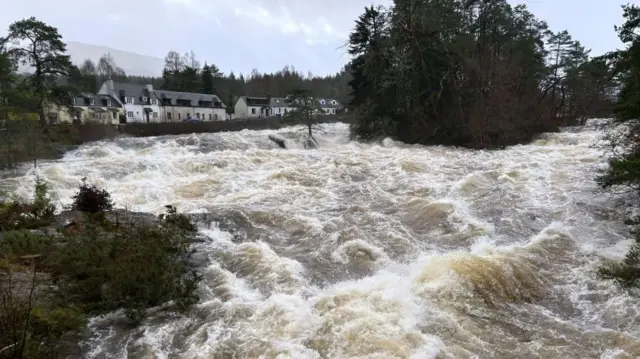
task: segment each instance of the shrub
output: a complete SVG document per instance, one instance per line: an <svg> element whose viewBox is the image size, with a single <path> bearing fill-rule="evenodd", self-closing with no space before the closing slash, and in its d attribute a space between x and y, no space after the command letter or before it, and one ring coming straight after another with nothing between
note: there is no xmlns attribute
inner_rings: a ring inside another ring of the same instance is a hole
<svg viewBox="0 0 640 359"><path fill-rule="evenodd" d="M183 310L199 300L195 293L200 277L188 267L188 260L191 253L189 247L193 225L175 212L170 209L167 214L161 218L161 223L155 227L136 226L135 224L108 228L99 224L87 226L85 231L69 238L67 244L59 248L49 264L58 299L76 305L91 314L99 314L122 308L130 319L138 321L143 318L146 310L172 301L175 309Z"/></svg>
<svg viewBox="0 0 640 359"><path fill-rule="evenodd" d="M51 203L48 194L48 187L47 183L38 177L34 189L34 199L32 203L27 203L15 200L4 202L0 202L0 232L7 231L25 229L34 229L46 226L52 223L54 218L55 208Z"/></svg>
<svg viewBox="0 0 640 359"><path fill-rule="evenodd" d="M113 209L113 203L110 195L106 190L98 188L96 185L89 185L86 183L86 179L82 178L82 183L79 188L79 192L72 197L73 201L72 205L72 209L77 211L91 213L93 214L105 212Z"/></svg>
<svg viewBox="0 0 640 359"><path fill-rule="evenodd" d="M26 255L45 254L49 252L54 240L51 236L37 232L21 229L23 230L17 230L4 232L2 241L0 241L0 257L12 260Z"/></svg>
<svg viewBox="0 0 640 359"><path fill-rule="evenodd" d="M602 278L615 281L622 287L634 290L640 291L640 221L637 219L633 219L628 222L633 223L635 229L631 232L634 236L635 240L626 256L621 262L612 264L599 268L599 274Z"/></svg>

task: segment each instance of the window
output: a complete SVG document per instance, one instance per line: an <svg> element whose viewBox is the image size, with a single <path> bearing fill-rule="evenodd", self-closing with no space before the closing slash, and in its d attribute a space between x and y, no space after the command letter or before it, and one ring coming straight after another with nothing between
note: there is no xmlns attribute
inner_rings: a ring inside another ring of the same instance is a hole
<svg viewBox="0 0 640 359"><path fill-rule="evenodd" d="M213 120L212 119L212 114L209 114L209 121ZM217 114L216 116L216 121L217 119Z"/></svg>
<svg viewBox="0 0 640 359"><path fill-rule="evenodd" d="M256 113L256 109L254 108L252 108L251 111L252 114L255 114Z"/></svg>
<svg viewBox="0 0 640 359"><path fill-rule="evenodd" d="M131 97L126 97L125 100L126 103L129 104L133 104L133 98Z"/></svg>
<svg viewBox="0 0 640 359"><path fill-rule="evenodd" d="M178 114L178 120L182 119L181 118L181 114L179 112Z"/></svg>
<svg viewBox="0 0 640 359"><path fill-rule="evenodd" d="M156 119L158 118L158 113L157 112L153 112L153 118Z"/></svg>
<svg viewBox="0 0 640 359"><path fill-rule="evenodd" d="M127 113L127 117L129 118L133 118L133 116L134 116L132 111L128 111Z"/></svg>
<svg viewBox="0 0 640 359"><path fill-rule="evenodd" d="M215 121L218 121L218 114L215 114ZM210 115L210 121L211 119L211 113Z"/></svg>
<svg viewBox="0 0 640 359"><path fill-rule="evenodd" d="M200 113L196 113L196 116L199 120L200 118Z"/></svg>
<svg viewBox="0 0 640 359"><path fill-rule="evenodd" d="M165 115L167 116L167 120L172 120L172 114L173 113L169 112Z"/></svg>
<svg viewBox="0 0 640 359"><path fill-rule="evenodd" d="M147 102L147 97L142 97L142 102L145 103Z"/></svg>
<svg viewBox="0 0 640 359"><path fill-rule="evenodd" d="M112 106L112 102L111 99L107 99L107 106Z"/></svg>
<svg viewBox="0 0 640 359"><path fill-rule="evenodd" d="M151 99L150 101L151 105L156 105L158 104L157 99Z"/></svg>
<svg viewBox="0 0 640 359"><path fill-rule="evenodd" d="M186 117L189 118L191 117L190 112L189 114L188 112Z"/></svg>
<svg viewBox="0 0 640 359"><path fill-rule="evenodd" d="M93 98L90 98L89 101L90 105L94 105L95 102Z"/></svg>
<svg viewBox="0 0 640 359"><path fill-rule="evenodd" d="M76 98L73 98L72 101L73 105L76 105Z"/></svg>

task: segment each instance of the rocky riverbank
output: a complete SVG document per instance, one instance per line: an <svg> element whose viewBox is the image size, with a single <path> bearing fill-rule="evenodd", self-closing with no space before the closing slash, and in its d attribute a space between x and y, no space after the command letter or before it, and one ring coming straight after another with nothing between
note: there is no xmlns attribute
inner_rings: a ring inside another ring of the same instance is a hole
<svg viewBox="0 0 640 359"><path fill-rule="evenodd" d="M167 205L166 212L158 216L114 208L107 191L82 183L71 207L56 214L55 208L49 202L45 183L37 181L33 202L0 202L0 297L3 301L0 311L0 349L10 357L32 358L57 357L62 353L81 358L80 344L89 317L122 310L132 325L140 323L150 309L184 311L199 300L195 292L201 279L198 273L198 260L193 259L191 245L199 240L197 225L207 225L218 219L204 214L190 215L179 214L176 208Z"/></svg>

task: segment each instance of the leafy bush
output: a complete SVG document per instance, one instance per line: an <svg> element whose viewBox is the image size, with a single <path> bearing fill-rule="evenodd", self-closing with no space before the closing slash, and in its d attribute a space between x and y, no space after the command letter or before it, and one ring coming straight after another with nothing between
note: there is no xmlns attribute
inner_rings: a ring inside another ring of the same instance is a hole
<svg viewBox="0 0 640 359"><path fill-rule="evenodd" d="M111 195L106 190L98 188L96 185L89 185L86 183L86 179L83 179L78 192L73 197L72 209L77 211L90 213L94 214L112 210L114 204L111 199Z"/></svg>
<svg viewBox="0 0 640 359"><path fill-rule="evenodd" d="M168 225L183 230L187 232L194 232L198 229L192 222L189 217L183 214L178 213L176 208L170 205L165 206L167 212L159 216L160 220L164 221L165 226Z"/></svg>

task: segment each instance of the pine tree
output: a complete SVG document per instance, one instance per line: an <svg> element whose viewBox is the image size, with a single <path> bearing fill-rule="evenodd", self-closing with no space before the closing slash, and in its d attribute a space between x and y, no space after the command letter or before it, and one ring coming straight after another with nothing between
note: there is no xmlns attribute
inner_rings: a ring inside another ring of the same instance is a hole
<svg viewBox="0 0 640 359"><path fill-rule="evenodd" d="M69 105L68 98L73 89L59 84L56 80L62 76L69 76L74 66L72 64L69 57L66 53L66 45L63 41L61 36L56 28L38 20L34 16L30 18L14 22L9 27L6 40L16 45L8 50L11 55L21 62L34 67L34 73L28 79L30 89L35 100L31 106L32 111L38 114L41 125L46 124L45 108L51 103L58 105Z"/></svg>
<svg viewBox="0 0 640 359"><path fill-rule="evenodd" d="M211 67L205 62L205 63L201 71L202 92L206 94L214 94L214 90L213 85L214 78Z"/></svg>
<svg viewBox="0 0 640 359"><path fill-rule="evenodd" d="M640 28L640 6L634 5L623 6L625 22L621 27L617 29L621 41L627 45L626 49L610 54L609 57L616 60L615 70L622 78L622 88L619 95L618 103L615 109L615 124L618 128L623 130L623 134L611 138L611 146L617 149L616 156L610 160L608 169L599 179L599 183L605 188L627 188L631 194L636 196L636 200L640 199L640 124L638 120L640 116L640 36L638 32ZM626 257L621 263L609 267L601 268L600 273L606 278L613 279L624 286L640 290L640 218L634 218L630 221L635 225L635 242Z"/></svg>

